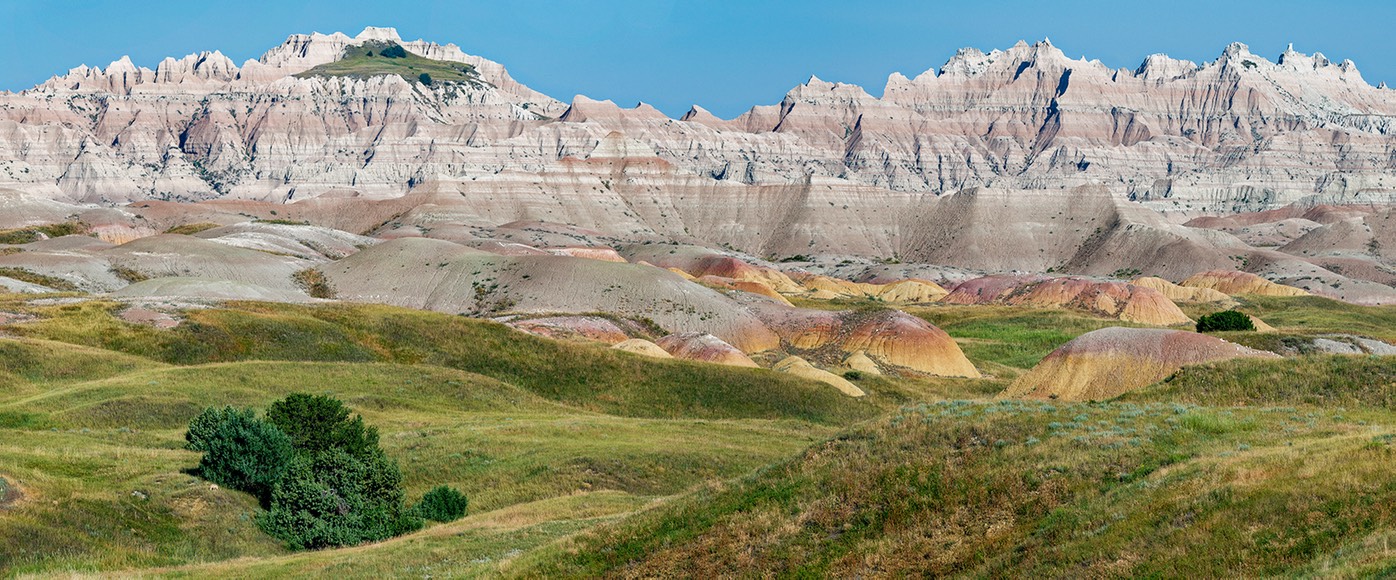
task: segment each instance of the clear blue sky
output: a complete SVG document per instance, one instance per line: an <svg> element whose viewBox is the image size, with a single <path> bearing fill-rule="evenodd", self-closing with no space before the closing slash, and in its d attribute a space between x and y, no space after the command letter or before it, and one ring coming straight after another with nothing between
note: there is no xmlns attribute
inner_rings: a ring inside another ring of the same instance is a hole
<svg viewBox="0 0 1396 580"><path fill-rule="evenodd" d="M22 90L79 64L103 66L124 55L152 69L161 58L217 48L238 62L256 57L294 33L342 31L353 36L366 25L397 27L404 38L456 43L466 51L501 62L523 83L566 102L579 93L628 106L644 100L675 116L695 102L729 118L756 104L777 103L786 91L812 74L828 80L861 84L876 96L892 71L913 75L941 65L960 47L1005 48L1022 38L1031 42L1047 36L1070 56L1096 58L1113 67L1134 67L1155 51L1200 62L1214 59L1230 41L1241 41L1271 60L1291 42L1302 52L1322 51L1332 60L1354 59L1368 81L1396 83L1396 2L1377 0L1334 2L1191 0L1133 2L1076 0L995 2L780 0L715 1L617 0L566 0L554 2L365 0L233 1L0 0L0 90Z"/></svg>

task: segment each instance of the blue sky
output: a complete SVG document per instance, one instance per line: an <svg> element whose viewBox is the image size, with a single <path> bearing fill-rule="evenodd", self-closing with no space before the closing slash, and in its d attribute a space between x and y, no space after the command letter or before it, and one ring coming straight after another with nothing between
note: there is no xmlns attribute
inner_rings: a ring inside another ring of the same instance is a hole
<svg viewBox="0 0 1396 580"><path fill-rule="evenodd" d="M124 55L152 69L161 58L217 48L238 62L256 57L294 33L341 31L353 35L367 25L396 27L405 38L457 43L466 51L504 63L519 81L563 101L579 93L628 106L643 100L674 116L696 103L729 118L754 105L777 103L788 89L814 74L826 80L856 83L879 95L889 73L900 71L910 76L941 65L960 47L1005 48L1022 38L1031 42L1047 36L1070 56L1096 58L1113 67L1134 67L1155 51L1201 62L1214 59L1230 41L1247 42L1255 53L1273 59L1291 41L1301 52L1321 51L1332 60L1354 59L1368 81L1396 83L1395 1L1373 0L1330 2L1183 0L1149 2L1065 0L975 2L903 1L766 0L690 2L658 0L563 0L558 2L359 0L281 2L227 1L0 0L0 90L22 90L79 64L104 65Z"/></svg>

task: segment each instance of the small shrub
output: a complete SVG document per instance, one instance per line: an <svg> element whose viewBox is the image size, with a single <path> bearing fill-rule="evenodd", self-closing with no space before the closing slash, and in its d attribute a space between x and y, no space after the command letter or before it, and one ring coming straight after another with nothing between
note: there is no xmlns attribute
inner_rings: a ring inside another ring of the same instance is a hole
<svg viewBox="0 0 1396 580"><path fill-rule="evenodd" d="M11 278L17 280L50 288L58 291L75 292L80 290L77 285L65 279L38 273L23 268L7 267L0 267L0 276Z"/></svg>
<svg viewBox="0 0 1396 580"><path fill-rule="evenodd" d="M321 271L313 268L297 271L292 277L294 282L314 298L329 299L335 299L338 294Z"/></svg>
<svg viewBox="0 0 1396 580"><path fill-rule="evenodd" d="M848 370L843 373L843 377L851 381L855 381L862 380L864 376L862 372L857 370Z"/></svg>
<svg viewBox="0 0 1396 580"><path fill-rule="evenodd" d="M119 265L112 265L109 269L115 276L128 283L133 284L150 279L149 276L137 270Z"/></svg>
<svg viewBox="0 0 1396 580"><path fill-rule="evenodd" d="M439 522L450 522L464 517L468 510L468 497L454 488L442 485L430 490L414 508L416 515L424 519Z"/></svg>
<svg viewBox="0 0 1396 580"><path fill-rule="evenodd" d="M220 224L204 222L199 223L183 224L172 227L165 231L166 234L193 235L211 229L222 227Z"/></svg>
<svg viewBox="0 0 1396 580"><path fill-rule="evenodd" d="M256 418L253 409L238 410L231 407L220 409L209 407L191 421L185 436L187 449L203 453L198 470L203 478L226 487L247 492L255 496L265 505L270 501L274 485L281 479L294 454L291 440L277 428Z"/></svg>
<svg viewBox="0 0 1396 580"><path fill-rule="evenodd" d="M430 86L433 82L432 78L429 74L424 72L419 75L418 80L424 85Z"/></svg>
<svg viewBox="0 0 1396 580"><path fill-rule="evenodd" d="M1245 314L1235 310L1228 310L1199 317L1196 326L1197 332L1240 331L1254 331L1255 327L1251 319Z"/></svg>
<svg viewBox="0 0 1396 580"><path fill-rule="evenodd" d="M385 58L407 58L407 53L404 48L397 44L393 44L380 50L379 55Z"/></svg>

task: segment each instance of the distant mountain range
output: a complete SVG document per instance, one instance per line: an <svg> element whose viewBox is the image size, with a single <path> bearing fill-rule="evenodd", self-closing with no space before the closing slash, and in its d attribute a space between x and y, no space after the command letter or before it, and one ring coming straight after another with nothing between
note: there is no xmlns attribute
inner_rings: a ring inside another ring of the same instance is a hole
<svg viewBox="0 0 1396 580"><path fill-rule="evenodd" d="M224 198L295 201L330 193L389 198L423 188L460 190L525 217L546 218L527 208L543 202L575 215L572 203L624 208L624 189L727 190L732 186L829 187L848 195L909 203L922 196L981 186L1017 190L1061 189L1090 184L1158 209L1187 215L1271 208L1307 199L1329 203L1390 202L1396 189L1396 91L1367 84L1353 64L1287 50L1273 62L1233 43L1216 60L1201 65L1156 54L1132 71L1069 58L1047 41L988 52L964 48L941 67L914 77L891 75L880 99L858 86L812 79L788 92L778 105L758 106L732 120L719 119L698 106L676 120L643 103L629 109L579 96L566 104L520 85L499 64L427 41L403 42L391 28L368 28L358 35L296 35L259 58L239 65L217 52L165 59L152 71L122 59L102 69L82 66L20 94L0 94L0 186L63 201L106 203ZM422 82L415 75L323 76L306 72L344 57L347 48L368 43L395 44L424 59L471 65L482 83ZM646 166L618 177L613 159Z"/></svg>

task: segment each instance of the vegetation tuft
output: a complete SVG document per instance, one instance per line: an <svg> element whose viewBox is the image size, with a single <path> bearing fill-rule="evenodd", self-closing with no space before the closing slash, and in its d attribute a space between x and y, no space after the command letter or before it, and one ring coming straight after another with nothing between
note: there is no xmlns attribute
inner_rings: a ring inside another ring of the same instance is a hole
<svg viewBox="0 0 1396 580"><path fill-rule="evenodd" d="M17 229L0 230L0 244L26 244L48 238L54 238L63 236L84 234L90 231L90 225L80 222L64 222Z"/></svg>
<svg viewBox="0 0 1396 580"><path fill-rule="evenodd" d="M324 274L320 270L313 268L308 268L294 273L292 277L294 282L314 298L333 299L337 298L337 292Z"/></svg>
<svg viewBox="0 0 1396 580"><path fill-rule="evenodd" d="M1228 331L1255 331L1254 322L1245 314L1235 310L1228 310L1199 317L1196 326L1197 332L1204 333Z"/></svg>

